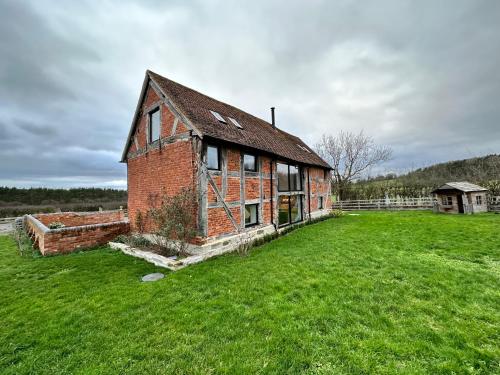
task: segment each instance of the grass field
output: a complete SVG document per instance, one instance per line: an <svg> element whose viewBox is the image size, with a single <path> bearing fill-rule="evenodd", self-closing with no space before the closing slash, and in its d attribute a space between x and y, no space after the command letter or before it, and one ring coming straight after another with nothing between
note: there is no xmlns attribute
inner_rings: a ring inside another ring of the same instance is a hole
<svg viewBox="0 0 500 375"><path fill-rule="evenodd" d="M166 275L165 279L152 283L140 283L140 276L160 269L107 248L65 256L46 258L20 257L12 240L4 235L0 239L0 374L113 373L178 373L201 374L211 373L402 374L483 374L500 372L500 215L448 216L422 212L372 213L329 220L303 228L252 251L248 256L228 255Z"/></svg>

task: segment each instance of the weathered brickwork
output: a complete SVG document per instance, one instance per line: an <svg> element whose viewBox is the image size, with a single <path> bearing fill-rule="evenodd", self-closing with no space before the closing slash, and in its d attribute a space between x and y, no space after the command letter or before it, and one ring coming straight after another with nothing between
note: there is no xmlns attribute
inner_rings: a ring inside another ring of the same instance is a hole
<svg viewBox="0 0 500 375"><path fill-rule="evenodd" d="M153 204L159 202L163 196L174 196L184 187L189 187L196 191L196 163L193 150L193 139L189 134L187 127L181 122L161 100L153 88L149 87L146 93L134 135L138 142L132 142L129 149L127 162L128 198L128 209L130 222L132 230L137 230L137 216L140 211L144 219L145 229L149 231L153 229L151 221L147 219L147 213ZM161 110L160 123L161 140L148 145L148 141L149 111L157 107ZM139 151L134 145L139 145Z"/></svg>
<svg viewBox="0 0 500 375"><path fill-rule="evenodd" d="M44 214L25 217L25 226L28 233L32 239L35 247L44 255L63 253L68 253L80 249L88 248L104 244L112 240L117 236L129 232L129 224L126 220L122 211L114 211L112 212L86 213L74 213ZM50 229L46 226L54 222L62 222L66 227L55 229Z"/></svg>
<svg viewBox="0 0 500 375"><path fill-rule="evenodd" d="M65 212L61 213L43 214L33 215L46 226L55 222L61 222L67 227L88 225L105 223L125 220L125 216L123 211L117 211L95 212L87 213Z"/></svg>

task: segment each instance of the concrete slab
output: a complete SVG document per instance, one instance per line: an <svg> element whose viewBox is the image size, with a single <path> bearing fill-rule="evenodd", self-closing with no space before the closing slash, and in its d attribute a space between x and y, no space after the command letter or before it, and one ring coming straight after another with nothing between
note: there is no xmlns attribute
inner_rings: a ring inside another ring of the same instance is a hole
<svg viewBox="0 0 500 375"><path fill-rule="evenodd" d="M159 280L164 278L164 274L160 273L152 273L144 276L143 276L141 280L144 282L150 282Z"/></svg>

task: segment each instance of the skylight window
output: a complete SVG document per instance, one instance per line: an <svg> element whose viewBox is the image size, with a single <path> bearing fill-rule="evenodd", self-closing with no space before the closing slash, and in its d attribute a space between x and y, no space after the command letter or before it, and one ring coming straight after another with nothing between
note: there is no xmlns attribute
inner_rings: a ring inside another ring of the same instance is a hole
<svg viewBox="0 0 500 375"><path fill-rule="evenodd" d="M240 129L244 129L243 128L238 122L238 121L233 118L229 117L229 119L234 125Z"/></svg>
<svg viewBox="0 0 500 375"><path fill-rule="evenodd" d="M303 150L309 153L311 153L311 151L305 147L301 145L297 144L298 147Z"/></svg>
<svg viewBox="0 0 500 375"><path fill-rule="evenodd" d="M210 111L212 114L218 121L223 123L227 123L225 119L217 112L210 110Z"/></svg>

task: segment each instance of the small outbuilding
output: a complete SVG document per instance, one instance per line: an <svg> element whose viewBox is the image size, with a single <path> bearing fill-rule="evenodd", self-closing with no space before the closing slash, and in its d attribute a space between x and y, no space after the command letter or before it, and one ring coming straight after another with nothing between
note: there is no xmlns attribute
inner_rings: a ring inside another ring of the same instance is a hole
<svg viewBox="0 0 500 375"><path fill-rule="evenodd" d="M488 206L487 197L488 189L468 182L448 182L432 192L437 200L435 207L436 212L451 213L469 213L488 212Z"/></svg>

